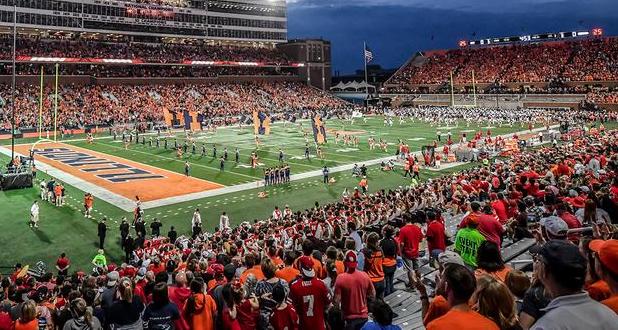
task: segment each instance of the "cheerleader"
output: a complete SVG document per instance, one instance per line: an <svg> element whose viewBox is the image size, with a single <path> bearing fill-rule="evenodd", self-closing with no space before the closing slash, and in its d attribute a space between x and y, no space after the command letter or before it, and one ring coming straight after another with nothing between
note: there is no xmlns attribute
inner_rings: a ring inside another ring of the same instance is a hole
<svg viewBox="0 0 618 330"><path fill-rule="evenodd" d="M321 147L320 146L316 146L316 152L317 156L321 159L324 159L324 155Z"/></svg>
<svg viewBox="0 0 618 330"><path fill-rule="evenodd" d="M256 153L254 152L252 152L251 157L251 166L254 170L257 166L258 162L258 157Z"/></svg>

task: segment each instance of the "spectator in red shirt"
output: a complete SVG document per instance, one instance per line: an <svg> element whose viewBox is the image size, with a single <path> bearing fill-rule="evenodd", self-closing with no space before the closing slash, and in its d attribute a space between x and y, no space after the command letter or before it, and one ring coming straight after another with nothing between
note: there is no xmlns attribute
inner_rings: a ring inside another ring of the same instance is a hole
<svg viewBox="0 0 618 330"><path fill-rule="evenodd" d="M295 281L290 285L290 298L293 303L300 318L300 325L302 329L325 330L325 320L324 318L325 312L330 303L328 296L329 291L323 281L317 279L314 267L314 262L312 258L308 256L304 256L299 259L299 264L303 278Z"/></svg>
<svg viewBox="0 0 618 330"><path fill-rule="evenodd" d="M481 234L488 240L494 242L499 248L501 245L501 240L505 230L501 223L498 221L497 217L493 212L491 205L486 204L483 209L484 213L479 217L478 222L478 229Z"/></svg>
<svg viewBox="0 0 618 330"><path fill-rule="evenodd" d="M174 303L181 311L184 307L185 303L191 295L191 290L187 286L187 279L186 275L184 271L181 271L176 274L175 279L175 284L168 287L168 294L170 302ZM174 321L175 329L180 330L188 330L189 326L184 313L180 313L180 318Z"/></svg>
<svg viewBox="0 0 618 330"><path fill-rule="evenodd" d="M569 212L565 203L561 203L557 205L556 210L557 215L566 223L569 229L574 229L581 228L581 224L579 220L573 214ZM569 240L574 241L579 241L579 235L575 234L573 235L569 235Z"/></svg>
<svg viewBox="0 0 618 330"><path fill-rule="evenodd" d="M70 267L70 261L68 257L66 257L66 253L63 252L59 257L56 262L56 268L58 271L58 275L62 275L65 276L68 274L68 270Z"/></svg>
<svg viewBox="0 0 618 330"><path fill-rule="evenodd" d="M501 224L505 224L508 219L507 206L507 202L504 198L504 195L501 193L490 193L490 200L491 206L495 212Z"/></svg>
<svg viewBox="0 0 618 330"><path fill-rule="evenodd" d="M270 324L274 330L295 330L299 329L299 318L297 312L291 304L287 304L286 299L286 293L284 287L281 285L276 285L273 289L272 294L272 298L277 304L272 313L270 319ZM312 328L307 328L303 327L303 329L310 329Z"/></svg>
<svg viewBox="0 0 618 330"><path fill-rule="evenodd" d="M357 265L357 254L353 251L348 251L345 256L345 262L346 272L338 276L335 283L334 300L334 304L341 307L346 326L345 329L359 329L368 321L368 299L374 299L375 295L374 287L368 275L362 271L356 270Z"/></svg>
<svg viewBox="0 0 618 330"><path fill-rule="evenodd" d="M414 283L417 281L415 272L418 268L417 258L419 257L419 245L424 237L421 228L416 224L420 222L420 218L417 214L413 216L408 216L406 220L407 224L401 228L399 235L400 249L403 261L403 265L407 272L409 281L409 286L414 287Z"/></svg>
<svg viewBox="0 0 618 330"><path fill-rule="evenodd" d="M436 260L439 254L445 251L446 247L446 237L445 228L443 224L438 220L436 214L432 211L427 211L427 218L429 223L427 227L426 235L427 239L428 250L432 259Z"/></svg>
<svg viewBox="0 0 618 330"><path fill-rule="evenodd" d="M478 218L483 214L480 212L481 206L481 204L477 202L472 202L470 205L471 211L469 214L464 217L458 226L458 228L463 228L467 227L467 225L470 219L474 219L478 220Z"/></svg>

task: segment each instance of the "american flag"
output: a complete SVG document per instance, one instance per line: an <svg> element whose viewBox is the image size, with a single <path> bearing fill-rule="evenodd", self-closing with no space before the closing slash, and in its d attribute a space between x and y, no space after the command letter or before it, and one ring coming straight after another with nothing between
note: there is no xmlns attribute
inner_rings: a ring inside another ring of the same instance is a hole
<svg viewBox="0 0 618 330"><path fill-rule="evenodd" d="M367 46L365 46L364 53L365 61L366 63L370 63L373 59L374 58L373 53Z"/></svg>

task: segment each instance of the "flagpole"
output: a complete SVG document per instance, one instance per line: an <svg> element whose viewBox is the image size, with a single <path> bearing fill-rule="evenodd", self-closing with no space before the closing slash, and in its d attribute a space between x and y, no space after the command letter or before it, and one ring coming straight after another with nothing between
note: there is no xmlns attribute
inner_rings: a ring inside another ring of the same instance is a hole
<svg viewBox="0 0 618 330"><path fill-rule="evenodd" d="M365 82L366 88L365 86L366 92L366 96L365 105L367 109L368 107L368 98L369 94L368 89L369 85L368 84L367 62L367 58L366 53L367 49L366 46L366 42L363 42L363 54L364 68Z"/></svg>
<svg viewBox="0 0 618 330"><path fill-rule="evenodd" d="M364 68L365 79L366 87L366 92L368 95L368 80L367 63L366 50L367 50L366 46L366 42L364 42L363 50Z"/></svg>
<svg viewBox="0 0 618 330"><path fill-rule="evenodd" d="M39 109L39 127L38 131L40 140L42 137L42 115L43 107L44 87L44 67L42 64L41 68L40 79L40 88Z"/></svg>
<svg viewBox="0 0 618 330"><path fill-rule="evenodd" d="M13 23L13 38L12 61L12 77L11 100L11 162L15 157L15 147L16 113L16 106L15 102L16 94L16 42L17 34L16 30L17 28L16 1L14 2Z"/></svg>
<svg viewBox="0 0 618 330"><path fill-rule="evenodd" d="M55 82L55 87L54 108L54 142L58 141L57 140L57 123L58 103L58 90L59 70L59 65L57 62L55 66L56 71Z"/></svg>

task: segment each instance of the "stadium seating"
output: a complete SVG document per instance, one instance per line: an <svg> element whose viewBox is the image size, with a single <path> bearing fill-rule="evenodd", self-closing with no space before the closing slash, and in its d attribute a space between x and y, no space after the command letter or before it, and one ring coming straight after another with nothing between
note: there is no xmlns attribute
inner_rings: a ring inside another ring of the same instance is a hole
<svg viewBox="0 0 618 330"><path fill-rule="evenodd" d="M59 116L58 125L67 128L76 128L91 125L107 125L124 122L135 117L138 122L163 121L163 108L172 111L186 110L202 114L208 119L248 115L255 109L272 113L289 112L300 113L301 110L335 109L346 105L346 103L330 95L301 83L281 83L218 83L206 85L158 85L136 86L121 85L111 86L92 85L80 86L61 86L59 93ZM18 111L18 126L22 128L32 128L38 123L39 86L19 86L16 99ZM51 112L54 105L54 90L49 86L44 92L44 109ZM7 128L9 124L8 109L0 110L0 118L3 128ZM10 85L0 85L0 98L10 99ZM53 123L51 116L44 116L45 126L49 127Z"/></svg>
<svg viewBox="0 0 618 330"><path fill-rule="evenodd" d="M187 60L200 61L228 61L263 62L285 65L289 62L285 55L275 49L262 47L246 47L217 45L155 44L128 42L106 42L90 40L65 40L43 39L17 39L17 56L74 58L87 59L122 59L139 60L146 63L182 63ZM0 60L8 60L12 58L12 50L13 40L5 36L0 39Z"/></svg>
<svg viewBox="0 0 618 330"><path fill-rule="evenodd" d="M601 38L567 42L551 42L545 43L481 48L459 49L427 52L423 61L416 60L410 61L385 83L388 85L404 86L408 84L441 84L449 82L452 71L455 83L471 83L474 70L476 83L542 82L561 81L608 81L617 80L618 74L618 68L615 64L618 59L618 38Z"/></svg>

